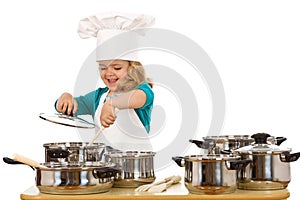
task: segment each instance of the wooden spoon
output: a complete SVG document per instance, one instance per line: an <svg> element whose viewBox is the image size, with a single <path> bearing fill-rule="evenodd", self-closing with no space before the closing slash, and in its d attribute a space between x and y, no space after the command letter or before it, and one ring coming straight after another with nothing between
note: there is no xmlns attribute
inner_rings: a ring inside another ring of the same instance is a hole
<svg viewBox="0 0 300 200"><path fill-rule="evenodd" d="M158 185L156 185L152 187L148 190L148 192L157 193L163 192L164 191L168 189L166 188L169 188L172 184L176 184L176 183L180 182L181 178L181 176L174 176L171 180L165 183Z"/></svg>

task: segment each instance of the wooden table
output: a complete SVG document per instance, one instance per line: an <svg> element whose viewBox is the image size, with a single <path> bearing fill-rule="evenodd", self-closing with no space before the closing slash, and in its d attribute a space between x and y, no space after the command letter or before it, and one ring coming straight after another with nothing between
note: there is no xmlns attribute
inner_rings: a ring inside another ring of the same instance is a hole
<svg viewBox="0 0 300 200"><path fill-rule="evenodd" d="M56 195L44 194L40 193L37 187L33 186L23 192L20 196L22 200L120 200L139 199L143 200L162 199L175 199L173 200L182 199L188 199L211 200L251 200L282 200L286 199L291 195L287 189L282 190L264 191L237 190L235 193L230 194L208 195L202 195L190 194L182 182L171 187L166 191L161 193L135 192L134 189L128 188L112 188L111 191L104 193L88 195Z"/></svg>

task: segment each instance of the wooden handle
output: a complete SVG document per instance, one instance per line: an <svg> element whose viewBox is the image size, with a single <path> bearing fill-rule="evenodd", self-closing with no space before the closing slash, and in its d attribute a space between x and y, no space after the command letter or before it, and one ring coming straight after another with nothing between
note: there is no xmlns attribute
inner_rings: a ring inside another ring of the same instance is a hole
<svg viewBox="0 0 300 200"><path fill-rule="evenodd" d="M102 126L101 127L97 132L92 139L92 140L89 141L88 146L94 145L93 144L94 142L99 136L103 131L105 128L106 127Z"/></svg>
<svg viewBox="0 0 300 200"><path fill-rule="evenodd" d="M181 176L174 176L171 180L166 183L166 187L168 188L169 187L173 184L175 184L181 181Z"/></svg>
<svg viewBox="0 0 300 200"><path fill-rule="evenodd" d="M36 168L46 168L46 167L41 165L36 161L22 155L17 154L13 154L12 158L15 160L28 165Z"/></svg>

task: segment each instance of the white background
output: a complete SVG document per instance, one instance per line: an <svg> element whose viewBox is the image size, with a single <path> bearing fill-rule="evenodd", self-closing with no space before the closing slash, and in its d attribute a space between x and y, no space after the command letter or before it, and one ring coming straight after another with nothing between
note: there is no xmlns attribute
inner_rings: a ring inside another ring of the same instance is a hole
<svg viewBox="0 0 300 200"><path fill-rule="evenodd" d="M200 1L196 0L182 1L153 0L149 1L132 0L88 1L59 1L15 0L0 3L0 22L1 32L0 36L1 125L1 157L10 156L14 153L20 153L42 162L44 161L44 151L42 144L49 142L68 141L80 141L77 132L67 127L58 126L42 121L38 117L39 112L53 112L53 104L56 98L64 91L72 92L77 75L84 61L94 48L96 43L94 39L84 40L80 39L76 31L80 19L100 12L113 11L119 11L150 14L156 17L156 28L163 28L178 32L188 37L199 44L207 53L215 64L223 82L226 98L226 117L221 134L252 134L258 132L266 132L276 136L284 136L288 138L286 144L296 152L300 151L298 136L300 132L299 122L300 112L299 72L300 62L300 27L300 3L296 1L277 0L225 1ZM1 163L1 196L7 199L18 199L20 194L34 184L35 173L29 168L25 166L13 166ZM299 199L300 193L298 185L300 184L299 162L291 163L292 175L292 180L288 188L291 193L291 200ZM207 130L211 114L209 109L202 109L201 115L206 112L208 117L201 121L203 129L199 125L199 133ZM177 174L179 167L174 164L169 168L176 171L167 171ZM169 109L168 113L169 121L176 120L171 117ZM205 108L206 101L201 101L201 106ZM180 168L179 173L184 172Z"/></svg>

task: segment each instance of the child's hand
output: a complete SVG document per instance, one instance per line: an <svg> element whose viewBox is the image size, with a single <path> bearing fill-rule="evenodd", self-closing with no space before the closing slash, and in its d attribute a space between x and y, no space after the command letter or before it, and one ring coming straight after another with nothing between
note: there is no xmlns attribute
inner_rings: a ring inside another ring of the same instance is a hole
<svg viewBox="0 0 300 200"><path fill-rule="evenodd" d="M115 112L115 108L112 106L111 101L106 101L108 102L104 103L102 108L100 117L100 121L103 127L104 126L106 128L113 124L115 121L116 117Z"/></svg>
<svg viewBox="0 0 300 200"><path fill-rule="evenodd" d="M76 113L78 108L78 105L76 101L71 94L67 93L63 93L59 98L56 105L56 109L60 112L67 115L72 115Z"/></svg>

